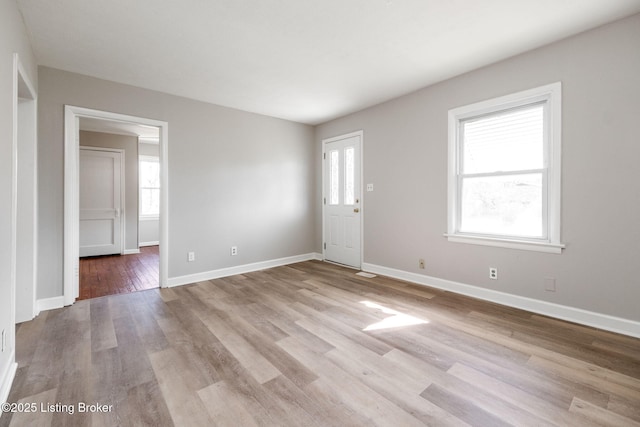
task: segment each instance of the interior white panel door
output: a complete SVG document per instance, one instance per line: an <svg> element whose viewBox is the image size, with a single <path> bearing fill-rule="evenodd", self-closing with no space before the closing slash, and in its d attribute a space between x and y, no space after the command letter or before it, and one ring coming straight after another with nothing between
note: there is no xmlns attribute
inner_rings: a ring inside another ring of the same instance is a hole
<svg viewBox="0 0 640 427"><path fill-rule="evenodd" d="M361 205L360 201L361 193L361 134L333 139L329 142L325 142L323 159L324 165L324 233L325 251L324 255L326 260L358 268L361 268Z"/></svg>
<svg viewBox="0 0 640 427"><path fill-rule="evenodd" d="M79 202L80 206L79 221L80 257L122 253L122 203L121 184L123 179L122 174L122 153L80 148L79 177Z"/></svg>

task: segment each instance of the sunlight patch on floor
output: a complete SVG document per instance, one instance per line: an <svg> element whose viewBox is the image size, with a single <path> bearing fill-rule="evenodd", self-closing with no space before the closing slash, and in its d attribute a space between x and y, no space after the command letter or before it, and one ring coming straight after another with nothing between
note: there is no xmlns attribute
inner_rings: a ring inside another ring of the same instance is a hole
<svg viewBox="0 0 640 427"><path fill-rule="evenodd" d="M386 318L379 322L370 325L363 329L363 331L368 331L410 326L429 323L429 321L405 314L370 301L361 301L360 303L370 308L377 309L386 314L390 314L391 316Z"/></svg>

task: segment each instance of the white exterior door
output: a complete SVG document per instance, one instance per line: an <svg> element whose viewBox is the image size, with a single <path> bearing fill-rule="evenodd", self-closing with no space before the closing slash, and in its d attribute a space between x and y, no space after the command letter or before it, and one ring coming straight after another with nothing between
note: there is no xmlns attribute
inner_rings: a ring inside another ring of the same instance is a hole
<svg viewBox="0 0 640 427"><path fill-rule="evenodd" d="M361 267L361 157L362 132L329 139L323 141L324 193L323 199L324 207L324 259L357 268Z"/></svg>
<svg viewBox="0 0 640 427"><path fill-rule="evenodd" d="M122 235L122 213L123 153L115 151L107 151L85 148L80 148L79 175L79 225L80 257L122 253L123 240Z"/></svg>

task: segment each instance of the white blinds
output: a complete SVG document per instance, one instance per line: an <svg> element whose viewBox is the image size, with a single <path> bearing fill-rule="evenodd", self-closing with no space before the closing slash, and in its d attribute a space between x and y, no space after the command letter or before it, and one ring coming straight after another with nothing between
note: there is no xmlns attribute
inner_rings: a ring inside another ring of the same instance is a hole
<svg viewBox="0 0 640 427"><path fill-rule="evenodd" d="M542 169L544 165L544 112L545 104L541 103L508 110L499 113L474 118L461 121L462 131L462 150L460 173L465 174L478 174Z"/></svg>

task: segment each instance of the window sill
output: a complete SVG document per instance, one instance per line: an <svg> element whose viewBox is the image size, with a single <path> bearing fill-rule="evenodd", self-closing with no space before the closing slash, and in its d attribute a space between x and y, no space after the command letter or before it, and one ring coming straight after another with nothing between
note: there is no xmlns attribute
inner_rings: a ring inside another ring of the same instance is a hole
<svg viewBox="0 0 640 427"><path fill-rule="evenodd" d="M522 240L518 240L502 238L473 236L454 234L443 234L447 238L449 242L471 244L498 247L501 247L513 249L534 251L557 254L560 254L565 247L564 244L547 243Z"/></svg>
<svg viewBox="0 0 640 427"><path fill-rule="evenodd" d="M140 216L139 219L139 221L155 221L159 220L159 216Z"/></svg>

